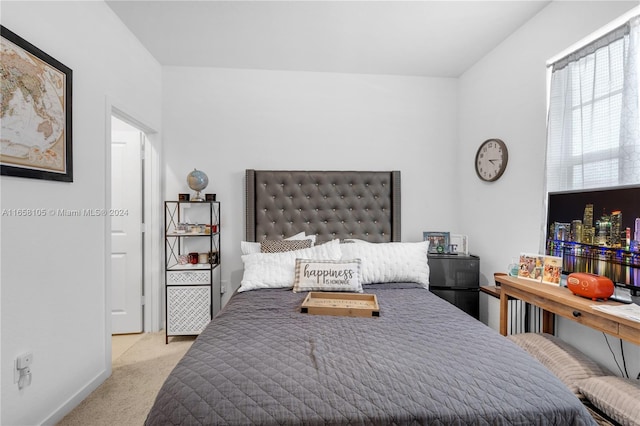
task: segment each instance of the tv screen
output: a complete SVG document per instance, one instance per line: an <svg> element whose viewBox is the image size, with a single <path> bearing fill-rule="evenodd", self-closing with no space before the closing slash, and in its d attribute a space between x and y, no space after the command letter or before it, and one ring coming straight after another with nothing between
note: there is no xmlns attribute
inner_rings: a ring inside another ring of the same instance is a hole
<svg viewBox="0 0 640 426"><path fill-rule="evenodd" d="M640 186L619 187L566 192L548 193L546 254L563 257L563 273L586 272L606 276L617 284L631 289L635 292L640 291Z"/></svg>

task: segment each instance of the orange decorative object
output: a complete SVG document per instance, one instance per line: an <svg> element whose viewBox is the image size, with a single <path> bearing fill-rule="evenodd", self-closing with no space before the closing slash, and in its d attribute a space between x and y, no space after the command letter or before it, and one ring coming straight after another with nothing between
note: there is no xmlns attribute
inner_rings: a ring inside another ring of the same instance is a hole
<svg viewBox="0 0 640 426"><path fill-rule="evenodd" d="M567 286L574 294L591 299L595 301L599 298L606 300L614 293L614 283L609 278L589 273L570 273L567 279Z"/></svg>

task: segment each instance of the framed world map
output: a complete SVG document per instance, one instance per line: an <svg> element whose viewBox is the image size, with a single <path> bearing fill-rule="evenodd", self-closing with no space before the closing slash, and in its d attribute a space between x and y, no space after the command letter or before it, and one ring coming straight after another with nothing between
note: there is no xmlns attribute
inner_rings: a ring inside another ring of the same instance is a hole
<svg viewBox="0 0 640 426"><path fill-rule="evenodd" d="M73 181L72 155L72 70L3 26L0 26L0 123L0 173L4 175L71 182Z"/></svg>

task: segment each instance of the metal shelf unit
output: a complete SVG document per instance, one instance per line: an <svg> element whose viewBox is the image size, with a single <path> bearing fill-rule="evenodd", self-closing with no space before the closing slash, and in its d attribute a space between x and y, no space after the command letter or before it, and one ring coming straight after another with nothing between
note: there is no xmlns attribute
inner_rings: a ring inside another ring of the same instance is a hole
<svg viewBox="0 0 640 426"><path fill-rule="evenodd" d="M165 343L169 343L169 336L198 335L220 309L221 280L220 231L220 201L165 201L164 220L165 254L164 264L165 274Z"/></svg>

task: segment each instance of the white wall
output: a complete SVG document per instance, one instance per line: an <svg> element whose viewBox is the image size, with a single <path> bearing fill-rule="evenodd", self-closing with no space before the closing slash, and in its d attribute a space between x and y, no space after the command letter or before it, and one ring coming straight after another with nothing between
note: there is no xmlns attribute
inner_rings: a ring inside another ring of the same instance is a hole
<svg viewBox="0 0 640 426"><path fill-rule="evenodd" d="M209 186L205 192L215 192L222 204L222 278L231 290L239 285L242 273L239 244L244 237L244 169L371 170L400 170L402 174L402 240L420 241L424 230L446 230L455 228L453 197L453 167L455 163L457 83L454 79L274 71L165 67L163 71L163 115L166 164L166 194L168 199L176 199L177 193L188 191L186 176L194 167L204 171L209 175Z"/></svg>
<svg viewBox="0 0 640 426"><path fill-rule="evenodd" d="M546 133L546 61L552 57L637 5L637 2L586 2L553 2L459 78L459 127L458 164L459 224L469 224L470 243L472 250L481 256L481 271L483 283L493 283L493 272L505 271L511 259L523 251L539 252L540 238L544 222L543 191ZM474 158L479 144L487 138L502 138L509 148L509 162L506 172L500 180L494 183L482 183L474 174ZM602 336L582 326L560 320L559 335L593 356L613 370L617 370ZM635 375L640 371L640 347L626 343L628 364Z"/></svg>
<svg viewBox="0 0 640 426"><path fill-rule="evenodd" d="M106 321L106 220L98 217L4 217L1 222L2 278L1 321L1 425L27 425L55 422L110 373L110 357L104 356L110 344L106 337L110 326ZM20 2L2 1L2 24L73 70L73 155L74 183L66 183L1 176L1 209L37 208L58 209L104 208L106 196L106 157L107 99L150 126L160 130L161 67L139 43L103 2ZM13 381L13 358L26 351L34 352L32 385L20 391Z"/></svg>

